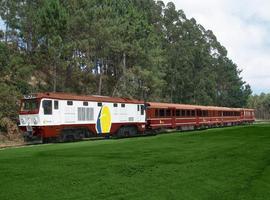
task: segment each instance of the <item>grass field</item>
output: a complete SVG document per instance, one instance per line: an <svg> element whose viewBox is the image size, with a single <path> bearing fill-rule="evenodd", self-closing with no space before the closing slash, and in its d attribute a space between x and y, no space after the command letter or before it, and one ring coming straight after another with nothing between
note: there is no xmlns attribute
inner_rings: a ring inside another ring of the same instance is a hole
<svg viewBox="0 0 270 200"><path fill-rule="evenodd" d="M0 200L12 200L21 199L25 200L36 199L146 199L164 199L203 200L248 199L252 200L259 199L265 200L270 199L270 125L253 125L253 126L216 129L194 132L164 134L156 136L114 140L90 141L72 143L43 145L11 149L0 150Z"/></svg>

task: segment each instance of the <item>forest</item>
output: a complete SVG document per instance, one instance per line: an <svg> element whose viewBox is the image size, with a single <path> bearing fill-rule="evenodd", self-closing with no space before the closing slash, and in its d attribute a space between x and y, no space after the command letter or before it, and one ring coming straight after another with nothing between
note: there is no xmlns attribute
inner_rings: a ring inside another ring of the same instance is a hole
<svg viewBox="0 0 270 200"><path fill-rule="evenodd" d="M48 91L77 93L78 94L116 96L155 101L236 107L245 107L251 104L247 102L252 92L250 86L242 80L241 73L237 66L227 55L227 50L217 39L212 30L207 30L193 18L188 19L183 10L177 10L172 2L165 5L163 1L145 0L22 0L0 0L0 16L5 24L0 33L0 124L1 130L5 129L7 121L16 122L18 117L19 101L23 94Z"/></svg>
<svg viewBox="0 0 270 200"><path fill-rule="evenodd" d="M255 115L257 119L262 120L270 120L270 94L261 93L260 95L251 95L248 100L248 107L256 109L255 110Z"/></svg>

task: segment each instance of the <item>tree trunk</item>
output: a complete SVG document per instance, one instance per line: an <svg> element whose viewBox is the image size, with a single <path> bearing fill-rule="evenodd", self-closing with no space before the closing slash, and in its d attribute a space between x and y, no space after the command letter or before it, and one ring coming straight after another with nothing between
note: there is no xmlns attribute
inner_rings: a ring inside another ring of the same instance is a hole
<svg viewBox="0 0 270 200"><path fill-rule="evenodd" d="M99 83L98 90L98 95L101 95L102 91L102 80L103 70L103 66L104 62L103 64L103 59L101 60L100 69Z"/></svg>
<svg viewBox="0 0 270 200"><path fill-rule="evenodd" d="M53 92L56 92L56 89L57 85L56 87L57 81L57 79L56 81L57 77L56 67L57 69L56 64L56 63L54 60L53 65Z"/></svg>
<svg viewBox="0 0 270 200"><path fill-rule="evenodd" d="M100 74L99 79L99 84L98 91L98 95L101 95L102 85L102 74Z"/></svg>
<svg viewBox="0 0 270 200"><path fill-rule="evenodd" d="M124 51L123 56L123 66L122 71L123 73L121 77L120 76L116 83L112 93L112 96L115 96L116 92L118 88L118 86L123 79L123 87L125 90L126 86L125 76L126 74L126 55Z"/></svg>

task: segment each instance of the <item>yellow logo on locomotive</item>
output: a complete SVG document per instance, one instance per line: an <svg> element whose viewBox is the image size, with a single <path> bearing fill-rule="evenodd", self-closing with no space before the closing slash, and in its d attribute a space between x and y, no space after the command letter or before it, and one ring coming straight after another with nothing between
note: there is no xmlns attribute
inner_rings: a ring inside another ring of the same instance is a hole
<svg viewBox="0 0 270 200"><path fill-rule="evenodd" d="M96 128L97 133L100 134L105 133L109 133L111 128L112 120L111 114L110 110L108 106L102 106L102 108L101 108L97 119Z"/></svg>

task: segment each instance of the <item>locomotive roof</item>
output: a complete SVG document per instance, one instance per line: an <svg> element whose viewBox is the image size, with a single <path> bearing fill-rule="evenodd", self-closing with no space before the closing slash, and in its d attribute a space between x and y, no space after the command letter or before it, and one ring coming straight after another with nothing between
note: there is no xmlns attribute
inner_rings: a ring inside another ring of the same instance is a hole
<svg viewBox="0 0 270 200"><path fill-rule="evenodd" d="M79 95L68 93L52 92L48 92L50 93L39 93L33 94L34 98L47 98L51 99L68 100L89 101L100 102L104 102L123 103L129 103L137 104L141 104L145 103L143 101L127 98L110 97L106 96L90 95Z"/></svg>

